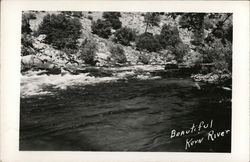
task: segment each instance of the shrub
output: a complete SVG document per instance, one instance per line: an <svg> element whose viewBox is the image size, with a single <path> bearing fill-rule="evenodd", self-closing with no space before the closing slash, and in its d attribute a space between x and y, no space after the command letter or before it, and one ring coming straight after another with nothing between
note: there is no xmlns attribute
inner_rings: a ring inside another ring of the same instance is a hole
<svg viewBox="0 0 250 162"><path fill-rule="evenodd" d="M126 63L127 61L126 56L125 56L123 47L120 45L114 45L116 46L111 46L110 48L111 58L115 59L113 60L119 63Z"/></svg>
<svg viewBox="0 0 250 162"><path fill-rule="evenodd" d="M103 38L108 38L111 34L111 25L109 21L99 19L95 22L96 21L93 21L91 26L92 30L93 35L94 34L98 34L97 35Z"/></svg>
<svg viewBox="0 0 250 162"><path fill-rule="evenodd" d="M65 14L63 15L70 17L68 16L78 17L76 18L81 18L83 15L81 11L63 11L60 13Z"/></svg>
<svg viewBox="0 0 250 162"><path fill-rule="evenodd" d="M119 19L120 16L121 18L121 16L120 12L104 12L103 14L103 18L107 21L109 21L113 29L120 29L122 27L122 23Z"/></svg>
<svg viewBox="0 0 250 162"><path fill-rule="evenodd" d="M188 54L188 53L190 50L189 46L186 44L179 42L181 43L176 44L174 48L172 50L172 55L173 53L177 62L181 62L183 61L183 57Z"/></svg>
<svg viewBox="0 0 250 162"><path fill-rule="evenodd" d="M119 19L117 18L121 17L121 13L119 12L103 12L103 16L102 14L103 18L104 18L108 20L111 19Z"/></svg>
<svg viewBox="0 0 250 162"><path fill-rule="evenodd" d="M79 51L80 49L80 54L79 58L83 60L84 60L84 61L86 64L95 65L96 61L95 63L95 58L97 50L97 46L95 41L90 39L91 40L85 40L81 45Z"/></svg>
<svg viewBox="0 0 250 162"><path fill-rule="evenodd" d="M137 39L136 40L136 46L139 50L143 50L144 49L150 52L155 52L160 50L161 48L161 46L158 40L154 38L156 37L152 36L154 35L150 33L145 33L140 35L139 35Z"/></svg>
<svg viewBox="0 0 250 162"><path fill-rule="evenodd" d="M157 12L147 12L144 16L144 21L146 24L145 33L146 33L149 26L159 26L160 18L159 13Z"/></svg>
<svg viewBox="0 0 250 162"><path fill-rule="evenodd" d="M26 34L22 34L21 39L21 44L26 47L32 47L33 49L33 42L34 42L31 36L32 35Z"/></svg>
<svg viewBox="0 0 250 162"><path fill-rule="evenodd" d="M83 15L81 11L73 11L72 14L72 16L76 17L81 18Z"/></svg>
<svg viewBox="0 0 250 162"><path fill-rule="evenodd" d="M61 14L64 14L66 16L71 16L72 14L72 12L70 11L62 11Z"/></svg>
<svg viewBox="0 0 250 162"><path fill-rule="evenodd" d="M113 40L117 43L119 43L126 46L130 45L130 41L135 41L136 34L135 31L134 31L130 28L126 27L122 27L122 28L116 31L115 34L115 40Z"/></svg>
<svg viewBox="0 0 250 162"><path fill-rule="evenodd" d="M93 17L90 15L89 14L87 18L90 20L93 20Z"/></svg>
<svg viewBox="0 0 250 162"><path fill-rule="evenodd" d="M225 44L223 44L221 39L214 39L214 41L209 44L205 44L204 46L199 48L199 51L202 55L203 62L208 63L215 63L215 66L216 70L222 70L231 71L232 69L232 45L230 41L226 41Z"/></svg>
<svg viewBox="0 0 250 162"><path fill-rule="evenodd" d="M145 55L146 54L141 54L138 58L137 63L140 62L144 64L149 64L150 62L150 57Z"/></svg>
<svg viewBox="0 0 250 162"><path fill-rule="evenodd" d="M66 48L75 49L77 48L77 41L81 34L81 28L82 28L81 24L78 19L74 18L68 18L63 14L57 14L59 15L51 14L53 15L47 14L43 19L42 23L41 24L38 29L38 34L46 34L45 42L54 46L55 48L60 49Z"/></svg>
<svg viewBox="0 0 250 162"><path fill-rule="evenodd" d="M22 44L21 49L21 55L24 56L29 55L36 54L34 48L33 44L33 40L31 36L28 34L22 34L21 39L21 46Z"/></svg>
<svg viewBox="0 0 250 162"><path fill-rule="evenodd" d="M30 34L32 31L30 27L29 20L30 22L30 18L29 14L23 13L22 16L22 26L21 30L22 34Z"/></svg>
<svg viewBox="0 0 250 162"><path fill-rule="evenodd" d="M162 28L161 32L158 38L162 47L162 48L166 49L168 45L169 46L173 46L173 47L180 42L181 42L181 40L179 36L179 32L177 27L173 27L169 25L167 25L165 24Z"/></svg>
<svg viewBox="0 0 250 162"><path fill-rule="evenodd" d="M122 26L122 22L118 19L109 19L111 20L107 20L111 23L112 28L118 30L116 29L120 29Z"/></svg>

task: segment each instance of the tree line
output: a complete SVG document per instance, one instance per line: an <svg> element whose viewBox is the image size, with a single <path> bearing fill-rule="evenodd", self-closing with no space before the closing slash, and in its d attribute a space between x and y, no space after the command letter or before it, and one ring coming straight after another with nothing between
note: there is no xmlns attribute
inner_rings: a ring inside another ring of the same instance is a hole
<svg viewBox="0 0 250 162"><path fill-rule="evenodd" d="M140 34L134 29L124 26L120 20L121 14L120 12L103 12L102 19L97 19L95 22L91 16L87 17L92 21L91 25L92 33L97 35L102 38L107 39L111 39L116 45L111 47L110 51L118 62L122 63L126 62L123 46L131 46L131 44L135 44L136 49L140 51L151 52L158 52L166 49L171 54L175 56L175 60L180 63L183 62L183 58L192 52L200 53L201 58L195 63L215 63L217 69L231 71L232 65L232 33L233 29L232 24L232 13L174 13L152 12L143 13L141 14L144 18L145 28L144 32ZM97 48L96 42L90 38L86 38L80 45L78 41L82 34L82 25L79 18L83 17L82 12L65 11L58 14L47 14L44 18L37 31L31 32L29 21L35 18L35 14L22 14L22 55L32 54L32 41L30 38L31 35L37 36L41 34L46 34L45 42L51 45L56 49L63 50L71 54L79 52L81 53L80 58L84 60L87 63L94 64L94 59ZM148 32L148 29L155 26L160 27L161 19L162 16L167 16L177 22L177 25L173 25L165 24L161 26L160 34L155 34ZM190 44L185 44L180 37L180 29L186 29L194 34ZM205 31L208 31L208 35L206 35Z"/></svg>

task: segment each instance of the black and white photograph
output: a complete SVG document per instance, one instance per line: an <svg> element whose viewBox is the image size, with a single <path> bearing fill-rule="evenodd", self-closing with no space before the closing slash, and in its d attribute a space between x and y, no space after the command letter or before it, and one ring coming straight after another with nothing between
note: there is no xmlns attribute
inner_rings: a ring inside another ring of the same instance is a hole
<svg viewBox="0 0 250 162"><path fill-rule="evenodd" d="M117 1L95 0L91 1L67 0L51 0L47 1L27 0L13 1L1 0L0 45L0 162L73 162L130 162L134 161L147 162L195 162L206 161L249 162L249 124L250 52L250 14L250 1L151 1L139 0L133 1L121 0Z"/></svg>
<svg viewBox="0 0 250 162"><path fill-rule="evenodd" d="M113 11L54 11L26 10L22 12L21 33L21 55L20 112L19 151L88 151L133 152L202 152L231 153L232 113L232 68L233 20L234 14L229 12L135 12Z"/></svg>

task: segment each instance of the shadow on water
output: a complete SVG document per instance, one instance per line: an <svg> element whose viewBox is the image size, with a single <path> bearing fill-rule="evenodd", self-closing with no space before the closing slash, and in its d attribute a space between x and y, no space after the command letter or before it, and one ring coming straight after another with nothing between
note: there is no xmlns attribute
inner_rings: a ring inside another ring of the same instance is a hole
<svg viewBox="0 0 250 162"><path fill-rule="evenodd" d="M203 130L199 134L195 133L179 137L170 138L172 129L180 131L190 129L193 123L197 124L202 121L208 122L213 120L213 131L231 130L231 102L223 102L231 97L215 88L200 91L194 88L193 83L190 79L173 78L168 80L167 78L155 80L136 80L122 81L110 83L102 83L94 85L80 86L72 86L65 90L53 90L57 93L52 96L36 96L25 98L21 98L20 125L20 150L26 150L91 151L178 151L204 152L230 152L231 148L231 134L224 137L218 138L214 141L205 140L201 144L185 149L186 143L186 139L203 137L206 138L209 130Z"/></svg>

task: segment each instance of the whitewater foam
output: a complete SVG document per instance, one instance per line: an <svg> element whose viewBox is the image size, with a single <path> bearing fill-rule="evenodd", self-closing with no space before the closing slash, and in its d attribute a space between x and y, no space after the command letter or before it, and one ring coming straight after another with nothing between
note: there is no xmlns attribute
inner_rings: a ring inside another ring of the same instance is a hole
<svg viewBox="0 0 250 162"><path fill-rule="evenodd" d="M131 68L125 67L119 68L118 70L114 71L113 76L105 77L99 77L89 76L89 73L84 73L77 75L66 74L64 75L59 74L57 75L51 75L43 74L47 71L29 71L22 75L21 80L21 97L27 97L37 95L53 95L53 89L57 89L66 90L68 87L76 85L92 85L100 83L104 83L115 82L120 79L126 79L130 77L131 78L132 77L141 80L153 79L157 79L161 78L159 76L153 77L151 77L149 72L147 71L152 71L156 69L159 69L159 67L155 67L149 66L146 67L142 66L136 66Z"/></svg>

